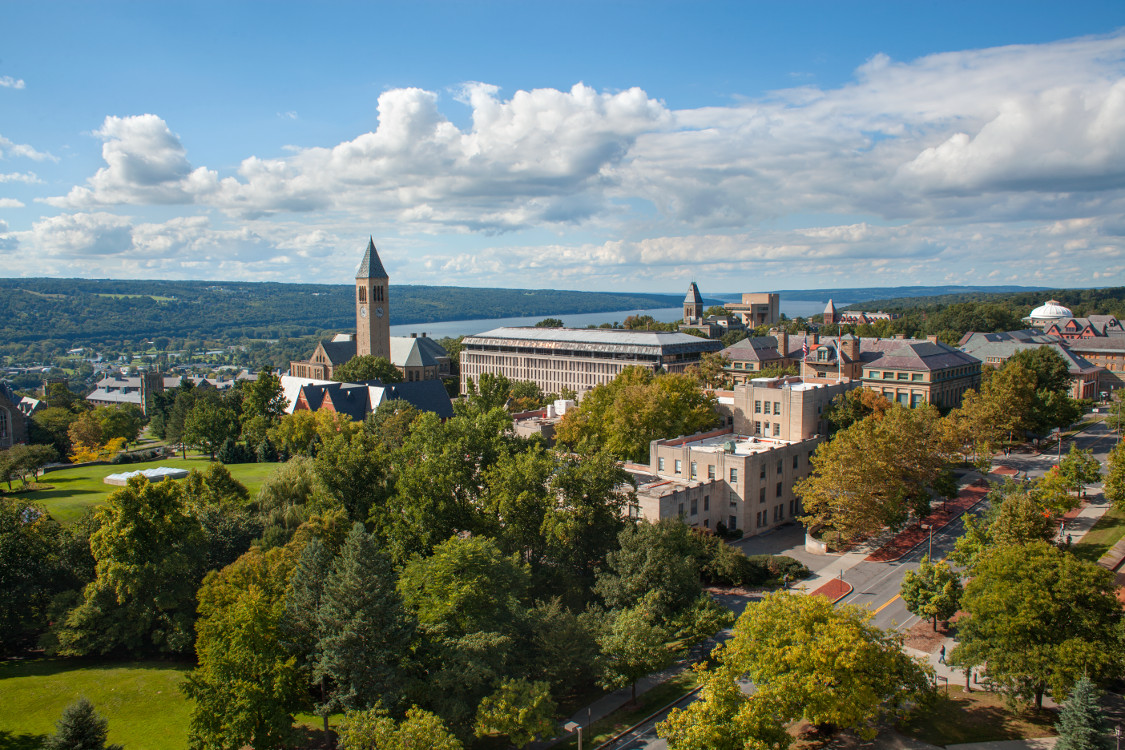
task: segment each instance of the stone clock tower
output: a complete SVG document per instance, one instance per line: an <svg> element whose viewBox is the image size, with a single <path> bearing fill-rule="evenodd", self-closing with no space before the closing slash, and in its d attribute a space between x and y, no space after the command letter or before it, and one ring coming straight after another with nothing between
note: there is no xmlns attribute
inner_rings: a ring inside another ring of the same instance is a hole
<svg viewBox="0 0 1125 750"><path fill-rule="evenodd" d="M380 260L372 238L369 243L356 275L356 356L370 355L390 359L389 311L388 296L389 278Z"/></svg>

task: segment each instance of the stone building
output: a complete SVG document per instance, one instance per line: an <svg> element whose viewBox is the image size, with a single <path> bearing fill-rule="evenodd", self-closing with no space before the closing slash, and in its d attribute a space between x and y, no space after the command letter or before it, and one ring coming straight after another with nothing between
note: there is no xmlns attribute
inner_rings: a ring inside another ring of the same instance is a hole
<svg viewBox="0 0 1125 750"><path fill-rule="evenodd" d="M370 237L369 242L356 274L355 283L356 333L338 333L331 341L321 341L308 360L291 362L289 372L294 377L312 380L332 380L336 368L357 356L373 356L388 359L402 374L405 381L439 380L451 376L450 359L447 352L425 334L413 334L409 337L390 337L389 278L382 264L373 241Z"/></svg>
<svg viewBox="0 0 1125 750"><path fill-rule="evenodd" d="M985 366L997 368L1019 351L1047 347L1053 349L1066 361L1072 384L1071 397L1078 399L1093 399L1098 396L1100 382L1107 370L1070 350L1070 342L1033 330L990 333L969 332L962 337L958 348L982 361Z"/></svg>
<svg viewBox="0 0 1125 750"><path fill-rule="evenodd" d="M976 358L938 341L935 336L924 340L903 338L883 339L860 339L851 334L845 334L837 339L821 342L802 359L802 377L830 380L850 379L860 381L864 387L882 394L890 400L909 406L928 403L945 408L958 407L965 390L980 388L981 362Z"/></svg>
<svg viewBox="0 0 1125 750"><path fill-rule="evenodd" d="M638 515L651 520L679 517L692 527L714 531L721 524L728 529L741 529L746 536L757 535L793 520L803 512L800 503L792 491L793 482L808 475L812 455L821 441L821 436L795 441L742 435L729 426L715 431L667 440L653 441L650 446L650 464L643 468L627 465L638 481L636 500Z"/></svg>
<svg viewBox="0 0 1125 750"><path fill-rule="evenodd" d="M28 442L28 419L19 407L20 398L4 383L0 381L0 450L5 450L15 445L22 444Z"/></svg>
<svg viewBox="0 0 1125 750"><path fill-rule="evenodd" d="M502 327L463 339L460 357L461 392L465 393L468 378L476 381L483 373L502 374L510 379L535 382L546 393L561 393L562 389L571 389L580 396L597 385L610 382L627 366L641 366L655 371L680 372L698 362L702 353L722 350L721 342L680 333L607 329L584 329L517 327Z"/></svg>
<svg viewBox="0 0 1125 750"><path fill-rule="evenodd" d="M741 303L728 303L723 306L731 313L739 318L744 326L748 328L754 328L761 325L774 325L780 322L780 296L776 293L743 293Z"/></svg>
<svg viewBox="0 0 1125 750"><path fill-rule="evenodd" d="M736 434L757 437L769 437L790 441L799 441L826 434L828 428L823 415L834 398L860 386L860 382L851 380L806 379L791 377L757 378L735 386L731 391L716 391L719 412L725 416Z"/></svg>

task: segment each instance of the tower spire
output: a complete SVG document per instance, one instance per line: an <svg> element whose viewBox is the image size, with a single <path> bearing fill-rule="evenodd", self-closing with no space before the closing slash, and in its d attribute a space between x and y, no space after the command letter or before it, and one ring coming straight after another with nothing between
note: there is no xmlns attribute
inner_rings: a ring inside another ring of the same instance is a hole
<svg viewBox="0 0 1125 750"><path fill-rule="evenodd" d="M376 278L385 279L389 277L382 264L373 241L373 237L369 237L369 243L367 247L362 261L357 271L356 276L357 279L363 279Z"/></svg>

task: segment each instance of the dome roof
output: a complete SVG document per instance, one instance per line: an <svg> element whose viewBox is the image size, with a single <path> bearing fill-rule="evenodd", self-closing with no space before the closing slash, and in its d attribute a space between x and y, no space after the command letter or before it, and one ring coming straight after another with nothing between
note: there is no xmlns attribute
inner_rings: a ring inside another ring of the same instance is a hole
<svg viewBox="0 0 1125 750"><path fill-rule="evenodd" d="M1030 313L1029 317L1033 319L1052 319L1073 317L1073 313L1069 309L1062 305L1056 300L1048 300L1046 303L1036 308Z"/></svg>

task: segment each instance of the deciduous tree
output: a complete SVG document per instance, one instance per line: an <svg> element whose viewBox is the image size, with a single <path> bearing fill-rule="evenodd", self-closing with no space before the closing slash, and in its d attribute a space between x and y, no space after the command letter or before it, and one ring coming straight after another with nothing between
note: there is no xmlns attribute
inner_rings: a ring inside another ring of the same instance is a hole
<svg viewBox="0 0 1125 750"><path fill-rule="evenodd" d="M98 527L89 538L96 564L96 579L84 589L81 602L58 627L59 650L64 654L87 655L121 651L136 655L158 653L182 653L191 647L194 604L204 551L202 529L183 498L182 488L173 482L151 484L143 477L134 477L124 489L113 492L97 512Z"/></svg>
<svg viewBox="0 0 1125 750"><path fill-rule="evenodd" d="M332 379L338 382L360 383L372 380L377 380L383 383L395 383L402 382L402 375L399 371L387 358L370 355L358 355L353 357L341 366L334 368Z"/></svg>
<svg viewBox="0 0 1125 750"><path fill-rule="evenodd" d="M483 699L477 711L475 730L476 735L481 737L491 734L505 734L511 743L518 748L526 747L538 737L547 738L555 733L554 715L556 707L547 682L534 682L522 679L505 679L497 691Z"/></svg>
<svg viewBox="0 0 1125 750"><path fill-rule="evenodd" d="M187 677L182 690L193 702L188 744L201 750L230 750L248 745L256 750L279 747L292 733L293 713L306 704L308 677L300 668L297 658L281 639L287 584L294 563L295 549L275 548L263 553L253 549L223 570L210 573L199 590L199 613L196 648L198 667Z"/></svg>
<svg viewBox="0 0 1125 750"><path fill-rule="evenodd" d="M424 748L431 750L462 750L463 745L445 726L438 716L414 706L406 711L405 719L398 723L383 709L378 707L361 712L347 713L340 731L339 750L420 750Z"/></svg>
<svg viewBox="0 0 1125 750"><path fill-rule="evenodd" d="M788 743L776 733L780 725L802 718L815 725L828 724L853 730L862 737L874 738L879 718L899 716L931 692L929 671L902 651L900 637L871 625L871 613L853 606L835 607L826 597L799 596L778 592L747 608L736 622L731 640L713 653L718 665L700 672L705 685L704 698L681 711L675 709L661 728L673 748L701 748L701 739L714 736L717 747L742 747L742 741L753 747L783 747ZM739 696L737 680L744 675L757 686L754 697Z"/></svg>
<svg viewBox="0 0 1125 750"><path fill-rule="evenodd" d="M944 560L932 564L928 557L924 557L917 571L910 570L905 573L901 587L901 596L908 610L914 615L931 619L933 628L936 633L938 620L951 618L957 611L962 589L959 577Z"/></svg>
<svg viewBox="0 0 1125 750"><path fill-rule="evenodd" d="M216 450L229 438L236 438L240 431L237 416L234 411L217 403L210 399L201 399L196 402L185 418L182 440L186 445L190 445L210 455L210 459L214 462Z"/></svg>
<svg viewBox="0 0 1125 750"><path fill-rule="evenodd" d="M632 685L632 700L636 702L636 681L648 674L665 668L674 661L679 653L668 643L673 633L660 622L659 616L649 602L643 601L632 607L613 613L605 631L598 639L604 658L602 675L599 681L605 688L614 689Z"/></svg>
<svg viewBox="0 0 1125 750"><path fill-rule="evenodd" d="M1118 443L1109 454L1107 471L1105 481L1105 497L1117 508L1125 507L1125 448L1122 443Z"/></svg>
<svg viewBox="0 0 1125 750"><path fill-rule="evenodd" d="M959 644L950 655L950 662L963 667L987 666L988 675L1007 695L1042 706L1043 695L1064 696L1083 673L1096 679L1119 670L1122 652L1118 626L1120 607L1116 599L1112 573L1041 541L1022 545L999 546L982 555L974 568L974 575L965 588L961 607L969 616L959 621Z"/></svg>
<svg viewBox="0 0 1125 750"><path fill-rule="evenodd" d="M46 627L46 611L51 598L59 589L61 574L59 557L64 539L64 530L44 509L21 499L0 499L0 579L3 583L0 587L0 655L13 654L35 642L35 638Z"/></svg>
<svg viewBox="0 0 1125 750"><path fill-rule="evenodd" d="M643 521L625 526L618 536L619 548L608 553L605 566L599 571L595 591L611 609L625 609L634 607L644 598L655 615L665 621L690 605L701 593L699 557L701 550L689 527L678 518L661 520L655 523Z"/></svg>

